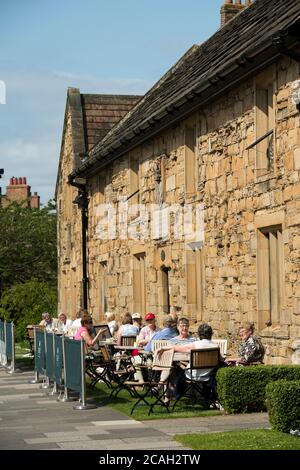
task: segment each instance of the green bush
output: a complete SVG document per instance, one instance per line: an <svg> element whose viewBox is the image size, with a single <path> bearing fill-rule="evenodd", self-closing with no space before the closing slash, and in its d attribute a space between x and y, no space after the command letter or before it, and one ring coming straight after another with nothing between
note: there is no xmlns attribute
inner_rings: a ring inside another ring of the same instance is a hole
<svg viewBox="0 0 300 470"><path fill-rule="evenodd" d="M220 402L227 413L241 413L255 411L261 411L266 410L266 406L265 401L266 397L265 390L267 384L281 379L290 380L300 380L300 367L296 365L295 366L279 365L257 365L257 366L221 368L217 373L217 391Z"/></svg>
<svg viewBox="0 0 300 470"><path fill-rule="evenodd" d="M0 318L9 321L13 321L16 326L17 340L23 340L25 336L26 325L39 323L41 320L41 312L48 311L51 315L56 315L57 301L57 293L55 288L48 284L34 279L21 284L16 284L11 287L4 290L0 299Z"/></svg>
<svg viewBox="0 0 300 470"><path fill-rule="evenodd" d="M269 383L266 388L266 402L269 415L269 419L273 429L283 432L288 432L292 429L300 429L300 380L294 381L279 380L279 381L273 383Z"/></svg>

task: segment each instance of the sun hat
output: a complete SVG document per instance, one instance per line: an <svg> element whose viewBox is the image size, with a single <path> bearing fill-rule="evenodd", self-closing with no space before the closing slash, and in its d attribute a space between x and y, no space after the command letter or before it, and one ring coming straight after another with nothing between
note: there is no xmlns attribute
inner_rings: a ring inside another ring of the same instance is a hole
<svg viewBox="0 0 300 470"><path fill-rule="evenodd" d="M133 313L132 315L132 319L141 319L142 318L140 313Z"/></svg>

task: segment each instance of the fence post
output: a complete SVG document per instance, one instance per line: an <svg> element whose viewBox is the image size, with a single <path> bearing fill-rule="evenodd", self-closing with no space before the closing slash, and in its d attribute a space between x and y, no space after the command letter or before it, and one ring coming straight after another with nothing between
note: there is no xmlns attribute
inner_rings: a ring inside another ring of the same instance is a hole
<svg viewBox="0 0 300 470"><path fill-rule="evenodd" d="M6 349L6 320L4 320L4 338L3 343L2 360L2 366L6 367L7 362Z"/></svg>
<svg viewBox="0 0 300 470"><path fill-rule="evenodd" d="M53 331L52 335L53 345L53 372L52 377L54 382L52 391L48 393L50 394L49 395L53 396L59 394L57 386L57 383L55 379L55 375L56 359L56 352L55 337L56 335Z"/></svg>
<svg viewBox="0 0 300 470"><path fill-rule="evenodd" d="M12 352L11 362L10 369L8 373L13 374L15 371L15 327L13 322L11 322L11 336Z"/></svg>
<svg viewBox="0 0 300 470"><path fill-rule="evenodd" d="M48 376L46 374L46 381L44 378L42 385L39 387L42 389L49 389L50 387L50 380ZM46 334L46 328L44 331L44 343L45 359L47 362L47 351ZM45 375L46 373L46 366L45 368Z"/></svg>
<svg viewBox="0 0 300 470"><path fill-rule="evenodd" d="M5 346L5 336L4 321L0 320L0 365L4 367L5 363L4 365Z"/></svg>
<svg viewBox="0 0 300 470"><path fill-rule="evenodd" d="M36 364L35 365L35 376L33 380L29 380L28 383L33 384L40 383L41 381L39 377L39 373L37 369ZM34 353L35 357L37 353L36 346L37 348L36 333L36 328L34 325L33 329L34 333Z"/></svg>

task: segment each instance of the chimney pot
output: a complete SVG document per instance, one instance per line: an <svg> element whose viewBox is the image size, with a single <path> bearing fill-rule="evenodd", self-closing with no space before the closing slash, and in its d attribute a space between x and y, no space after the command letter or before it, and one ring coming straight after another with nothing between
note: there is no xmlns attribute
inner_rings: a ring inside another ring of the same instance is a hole
<svg viewBox="0 0 300 470"><path fill-rule="evenodd" d="M239 0L235 0L235 2L232 1L234 0L225 0L225 2L222 6L220 11L221 13L221 27L222 27L235 16L243 10L246 6L246 5Z"/></svg>
<svg viewBox="0 0 300 470"><path fill-rule="evenodd" d="M14 184L13 183L13 178L10 178L10 185Z"/></svg>
<svg viewBox="0 0 300 470"><path fill-rule="evenodd" d="M14 177L12 177L12 185L15 185L16 183L16 178Z"/></svg>
<svg viewBox="0 0 300 470"><path fill-rule="evenodd" d="M19 177L18 180L18 184L21 185L22 183L22 177Z"/></svg>

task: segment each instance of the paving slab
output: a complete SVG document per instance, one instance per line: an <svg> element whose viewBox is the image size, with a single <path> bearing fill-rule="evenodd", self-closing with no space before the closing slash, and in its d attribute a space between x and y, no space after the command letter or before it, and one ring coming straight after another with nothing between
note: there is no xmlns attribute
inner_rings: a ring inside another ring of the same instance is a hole
<svg viewBox="0 0 300 470"><path fill-rule="evenodd" d="M20 372L16 375L9 375L1 368L0 373L0 449L65 450L135 450L188 450L184 446L174 440L174 435L193 432L215 432L258 427L265 428L269 427L268 417L266 413L246 415L236 415L181 419L148 420L142 422L129 418L121 413L106 406L99 405L94 410L77 411L72 408L77 402L57 402L55 396L50 396L40 390L40 384L27 384L28 378L33 378L33 372Z"/></svg>

